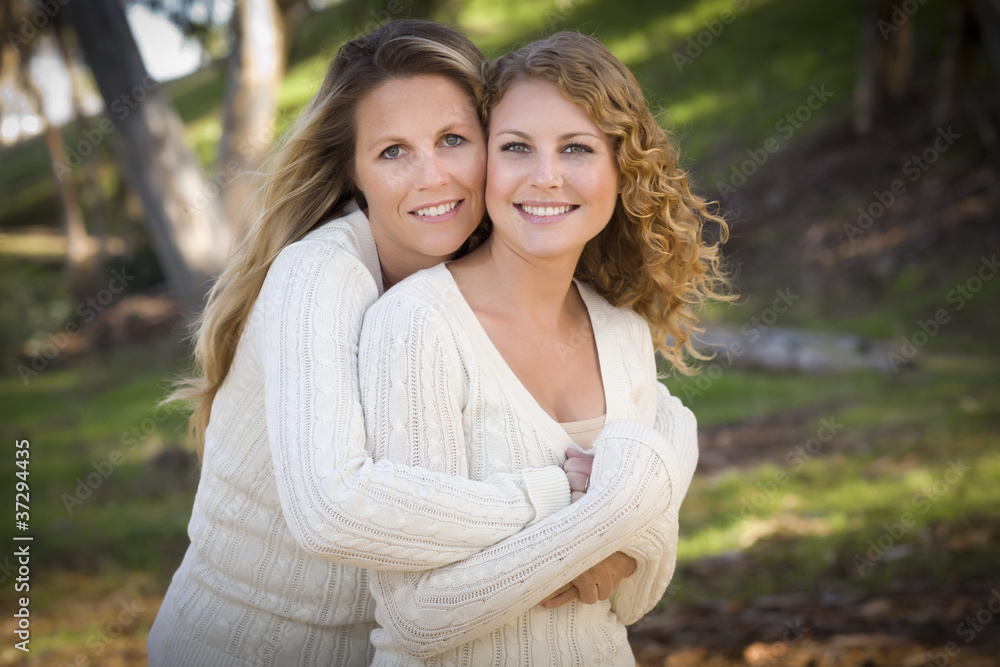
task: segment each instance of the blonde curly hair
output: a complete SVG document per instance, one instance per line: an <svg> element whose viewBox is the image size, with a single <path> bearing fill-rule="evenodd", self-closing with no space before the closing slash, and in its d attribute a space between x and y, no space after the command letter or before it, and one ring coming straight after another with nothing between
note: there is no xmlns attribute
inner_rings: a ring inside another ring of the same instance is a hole
<svg viewBox="0 0 1000 667"><path fill-rule="evenodd" d="M573 32L560 32L500 57L487 67L484 104L487 117L513 85L533 78L554 83L566 98L580 105L611 141L623 187L611 219L602 232L587 244L576 268L576 277L587 282L614 305L631 308L648 321L656 348L681 374L696 372L689 358L706 359L692 346L692 332L698 331L696 311L706 300L733 301L736 297L727 292L729 284L719 246L728 238L728 225L722 217L710 210L711 203L691 192L687 174L678 165L679 149L657 123L633 74L596 38ZM706 243L703 236L707 222L718 226L719 243Z"/></svg>

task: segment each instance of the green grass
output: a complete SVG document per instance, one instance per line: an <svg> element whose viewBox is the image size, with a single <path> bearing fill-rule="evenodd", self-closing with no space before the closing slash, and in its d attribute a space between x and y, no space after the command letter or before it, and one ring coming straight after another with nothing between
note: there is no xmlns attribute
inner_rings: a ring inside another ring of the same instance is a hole
<svg viewBox="0 0 1000 667"><path fill-rule="evenodd" d="M182 553L190 507L192 480L181 480L191 487L187 493L171 493L157 478L154 459L166 447L190 448L184 433L184 417L177 409L155 407L163 397L166 379L181 369L178 361L158 360L155 345L128 347L105 355L99 362L77 367L60 368L54 365L25 382L19 377L0 377L0 421L4 438L10 441L27 438L30 442L31 525L40 545L32 562L74 569L114 564L121 567L158 571L166 554ZM13 457L2 465L9 479L13 474ZM7 536L12 527L4 527Z"/></svg>
<svg viewBox="0 0 1000 667"><path fill-rule="evenodd" d="M816 414L802 423L800 446L816 435L821 416L831 416L841 427L831 441L819 444L813 456L796 456L797 444L760 462L696 477L680 514L682 540L679 550L678 600L801 592L819 593L832 587L861 594L878 590L889 582L918 577L927 585L996 571L990 543L958 549L946 546L929 536L976 531L1000 504L1000 454L995 451L993 434L1000 430L1000 392L994 379L1000 366L995 358L935 359L925 367L902 375L881 376L870 374L823 377L788 377L729 371L690 403L702 426L738 422L782 412L779 405ZM714 557L727 557L737 564L729 568L722 562L718 577L703 579L687 566ZM897 558L882 556L883 550L893 548ZM726 408L715 405L736 403L738 407Z"/></svg>

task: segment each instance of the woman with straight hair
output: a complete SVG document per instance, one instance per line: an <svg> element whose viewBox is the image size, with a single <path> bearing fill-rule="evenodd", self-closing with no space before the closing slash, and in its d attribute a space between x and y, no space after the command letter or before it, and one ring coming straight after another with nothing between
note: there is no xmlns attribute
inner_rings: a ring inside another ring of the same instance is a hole
<svg viewBox="0 0 1000 667"><path fill-rule="evenodd" d="M487 70L488 158L486 201L493 232L481 245L459 259L420 271L392 289L367 311L361 341L360 372L365 418L375 456L479 479L549 462L568 446L586 449L612 440L636 451L661 448L662 456L640 459L621 477L605 468L606 458L594 462L591 487L583 498L547 519L456 564L422 572L377 571L372 587L380 629L374 631L375 665L635 665L625 629L659 602L675 568L679 509L693 474L697 453L694 416L673 397L670 410L656 407L664 387L658 382L654 347L681 372L689 370L684 355L695 321L693 306L707 299L728 299L718 246L701 240L705 223L717 224L724 240L728 226L690 188L673 143L657 124L632 73L596 39L575 33L559 33L500 58ZM618 553L634 560L636 571L608 596L579 575L583 569ZM406 423L394 417L405 405L425 406ZM401 370L414 380L403 385L393 380Z"/></svg>
<svg viewBox="0 0 1000 667"><path fill-rule="evenodd" d="M408 20L389 23L344 45L334 57L320 89L275 150L257 202L256 217L210 295L199 324L195 354L199 369L171 398L193 401L192 427L203 465L188 531L191 543L170 585L147 642L150 666L368 665L372 655L369 635L374 626L368 568L412 571L452 564L547 517L570 503L570 484L558 462L476 480L369 458L358 385L357 352L363 313L391 283L452 257L479 225L484 211L485 148L480 115L483 56L463 35L437 23ZM594 459L624 475L636 459L611 442Z"/></svg>

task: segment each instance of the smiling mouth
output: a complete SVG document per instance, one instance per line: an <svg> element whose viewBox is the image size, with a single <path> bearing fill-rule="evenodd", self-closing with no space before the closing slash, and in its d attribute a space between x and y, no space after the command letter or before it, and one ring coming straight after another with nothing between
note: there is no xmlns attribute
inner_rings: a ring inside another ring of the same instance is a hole
<svg viewBox="0 0 1000 667"><path fill-rule="evenodd" d="M461 200L456 200L450 202L433 206L418 209L412 212L417 215L423 217L434 217L443 215L451 211L459 204Z"/></svg>
<svg viewBox="0 0 1000 667"><path fill-rule="evenodd" d="M541 206L536 206L524 204L516 204L517 208L530 215L537 217L548 217L560 215L567 213L578 208L578 205Z"/></svg>

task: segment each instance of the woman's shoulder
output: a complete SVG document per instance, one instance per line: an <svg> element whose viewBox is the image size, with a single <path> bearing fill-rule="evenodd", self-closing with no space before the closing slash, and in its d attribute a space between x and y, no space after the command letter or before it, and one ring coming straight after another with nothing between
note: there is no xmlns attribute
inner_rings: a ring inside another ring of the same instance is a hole
<svg viewBox="0 0 1000 667"><path fill-rule="evenodd" d="M366 282L372 282L372 287L377 290L375 283L380 275L377 251L367 218L362 211L354 205L347 208L343 214L324 223L307 233L301 238L285 246L277 255L268 276L273 281L285 282L293 279L298 275L320 272L342 275L356 273L367 277Z"/></svg>
<svg viewBox="0 0 1000 667"><path fill-rule="evenodd" d="M630 307L614 305L599 293L587 282L577 279L576 284L587 305L592 320L592 324L595 328L602 326L620 331L640 332L645 331L648 335L649 329L645 319Z"/></svg>
<svg viewBox="0 0 1000 667"><path fill-rule="evenodd" d="M392 287L368 309L365 315L365 327L394 328L410 332L418 330L427 331L435 330L452 331L462 326L458 314L458 300L463 298L444 263L416 272Z"/></svg>
<svg viewBox="0 0 1000 667"><path fill-rule="evenodd" d="M419 305L441 307L446 308L448 304L453 302L460 294L449 269L444 262L432 267L415 272L387 290L382 298L400 302L411 302Z"/></svg>
<svg viewBox="0 0 1000 667"><path fill-rule="evenodd" d="M320 252L351 256L367 265L374 259L375 265L367 268L377 270L377 252L368 219L355 202L350 202L339 216L333 218L319 225L294 242L285 247L281 252Z"/></svg>
<svg viewBox="0 0 1000 667"><path fill-rule="evenodd" d="M362 314L380 296L380 271L373 240L370 252L366 251L363 232L371 233L363 213L356 211L329 222L282 248L269 267L254 306L255 312L251 322L262 322L278 312L334 311L340 314L350 313L351 320L359 327Z"/></svg>

